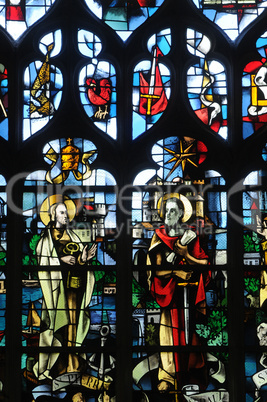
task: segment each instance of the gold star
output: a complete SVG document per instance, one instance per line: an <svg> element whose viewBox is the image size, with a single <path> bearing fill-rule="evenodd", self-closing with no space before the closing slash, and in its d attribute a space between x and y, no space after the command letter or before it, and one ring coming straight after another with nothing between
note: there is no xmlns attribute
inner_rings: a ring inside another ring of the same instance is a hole
<svg viewBox="0 0 267 402"><path fill-rule="evenodd" d="M195 156L198 154L195 152L190 153L189 151L193 145L193 143L189 145L186 149L183 149L183 146L182 141L179 141L180 145L180 153L177 153L165 147L163 149L174 156L171 159L166 162L167 163L175 162L173 166L167 176L166 179L170 176L177 167L181 164L182 168L183 172L184 171L186 163L188 162L192 164L193 166L197 167L199 166L190 159L191 156Z"/></svg>

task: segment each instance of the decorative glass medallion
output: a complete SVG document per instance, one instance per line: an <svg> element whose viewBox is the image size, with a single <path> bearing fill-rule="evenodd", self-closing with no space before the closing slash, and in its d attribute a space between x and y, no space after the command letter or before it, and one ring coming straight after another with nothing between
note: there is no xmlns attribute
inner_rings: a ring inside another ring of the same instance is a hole
<svg viewBox="0 0 267 402"><path fill-rule="evenodd" d="M128 1L114 0L85 0L86 3L90 11L96 15L99 19L103 21L116 32L123 41L126 41L133 31L135 30L155 13L162 4L163 4L164 0L132 0Z"/></svg>
<svg viewBox="0 0 267 402"><path fill-rule="evenodd" d="M60 53L62 44L61 30L58 30L45 35L40 41L39 48L44 56L42 60L35 61L29 64L24 73L24 98L23 121L23 140L25 140L47 125L54 115L60 104L62 96L63 76L59 68L51 63L51 59Z"/></svg>
<svg viewBox="0 0 267 402"><path fill-rule="evenodd" d="M167 107L171 92L171 86L170 82L171 74L167 66L161 62L161 58L168 54L171 48L171 30L168 28L150 37L147 43L147 47L150 54L150 60L144 60L138 63L134 68L133 81L133 96L132 94L133 108L132 137L134 139L152 127L161 117Z"/></svg>
<svg viewBox="0 0 267 402"><path fill-rule="evenodd" d="M196 7L209 19L221 28L228 37L233 41L235 41L242 31L260 15L264 11L267 6L267 0L192 0Z"/></svg>
<svg viewBox="0 0 267 402"><path fill-rule="evenodd" d="M209 59L208 54L211 48L211 42L207 36L192 29L187 29L187 48L190 53L199 58L199 62L193 65L188 69L187 76L187 91L190 104L196 115L199 119L211 129L223 138L227 139L228 132L227 121L227 92L226 75L224 67L221 63L216 60Z"/></svg>
<svg viewBox="0 0 267 402"><path fill-rule="evenodd" d="M259 57L257 59L250 62L245 66L243 74L242 83L243 88L242 97L243 127L243 139L247 138L260 128L266 125L267 121L267 81L266 83L267 75L267 30L256 42L256 47L259 53Z"/></svg>
<svg viewBox="0 0 267 402"><path fill-rule="evenodd" d="M31 26L37 21L43 17L49 10L56 0L0 0L0 24L11 36L15 41Z"/></svg>
<svg viewBox="0 0 267 402"><path fill-rule="evenodd" d="M117 98L116 93L116 72L114 67L112 64L97 57L102 49L102 45L100 39L91 32L83 30L78 30L78 47L81 53L90 59L91 63L82 68L79 75L79 81L80 99L86 113L98 128L116 140L117 137L117 131L116 102Z"/></svg>

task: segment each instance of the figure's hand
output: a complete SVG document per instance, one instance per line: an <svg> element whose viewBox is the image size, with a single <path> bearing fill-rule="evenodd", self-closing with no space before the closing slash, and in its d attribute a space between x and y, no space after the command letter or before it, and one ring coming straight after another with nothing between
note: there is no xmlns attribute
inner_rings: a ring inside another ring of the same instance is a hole
<svg viewBox="0 0 267 402"><path fill-rule="evenodd" d="M173 251L177 254L182 255L180 256L187 257L188 255L188 249L187 245L183 246L181 244L179 241L180 240L177 240L174 245L174 247Z"/></svg>
<svg viewBox="0 0 267 402"><path fill-rule="evenodd" d="M85 246L82 252L81 258L82 262L85 262L90 260L95 256L97 248L97 246L95 243L90 247L89 251L87 245Z"/></svg>
<svg viewBox="0 0 267 402"><path fill-rule="evenodd" d="M189 271L189 272L181 270L175 270L174 269L173 274L180 278L184 280L189 280L191 277L193 273L193 271Z"/></svg>
<svg viewBox="0 0 267 402"><path fill-rule="evenodd" d="M74 256L70 255L65 255L67 256L61 257L61 261L67 264L71 265L75 265L76 261L76 258Z"/></svg>
<svg viewBox="0 0 267 402"><path fill-rule="evenodd" d="M90 248L88 251L87 257L87 261L88 261L93 258L96 254L97 249L97 245L95 242Z"/></svg>

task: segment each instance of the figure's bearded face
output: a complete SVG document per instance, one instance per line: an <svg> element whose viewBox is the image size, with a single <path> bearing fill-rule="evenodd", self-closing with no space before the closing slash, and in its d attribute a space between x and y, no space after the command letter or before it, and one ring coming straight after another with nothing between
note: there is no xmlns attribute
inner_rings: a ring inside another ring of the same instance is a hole
<svg viewBox="0 0 267 402"><path fill-rule="evenodd" d="M68 222L68 212L66 207L65 204L59 204L56 209L55 213L56 223L56 227L58 227L58 228L66 226Z"/></svg>
<svg viewBox="0 0 267 402"><path fill-rule="evenodd" d="M170 200L169 199L166 203L165 216L165 225L170 226L168 227L175 226L183 214L183 212L174 201Z"/></svg>

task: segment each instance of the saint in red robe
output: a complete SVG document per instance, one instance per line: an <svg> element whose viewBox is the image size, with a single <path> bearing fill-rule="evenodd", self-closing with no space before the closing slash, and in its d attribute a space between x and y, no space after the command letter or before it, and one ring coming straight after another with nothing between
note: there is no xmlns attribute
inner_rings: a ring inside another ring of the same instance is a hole
<svg viewBox="0 0 267 402"><path fill-rule="evenodd" d="M176 254L175 258L175 262L169 263L166 256L173 251L175 242L180 238L167 236L164 226L162 227L156 230L152 239L148 255L148 263L157 265L156 255L160 255L161 265L162 269L166 270L167 275L157 275L151 276L151 285L150 289L153 296L161 308L160 339L160 344L166 346L186 346L185 331L184 294L185 290L188 294L189 304L189 317L190 331L189 344L195 346L200 345L200 341L194 330L195 323L198 315L205 314L205 287L208 283L210 279L210 275L207 271L203 274L195 271L189 280L185 280L175 275L171 275L167 272L171 270L180 270L187 271L190 266L182 256ZM180 353L165 352L161 354L161 360L162 366L159 372L159 379L173 384L176 377L179 387L191 383L199 384L200 387L206 385L206 375L204 355L200 352ZM197 237L188 244L189 254L199 260L208 259L208 255L205 253L200 244L199 237Z"/></svg>

